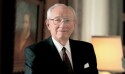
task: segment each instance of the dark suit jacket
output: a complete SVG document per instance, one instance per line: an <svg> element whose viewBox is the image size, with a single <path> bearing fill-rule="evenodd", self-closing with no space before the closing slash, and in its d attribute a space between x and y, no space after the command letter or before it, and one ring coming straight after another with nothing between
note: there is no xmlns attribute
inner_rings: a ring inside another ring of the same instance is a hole
<svg viewBox="0 0 125 74"><path fill-rule="evenodd" d="M26 62L25 65L25 74L67 74L61 58L53 42L51 37L47 39L36 44L30 46L25 49ZM70 43L72 59L73 63L73 67L75 74L98 74L96 59L95 52L94 54L93 46L89 43L81 41L74 40L70 39L69 41Z"/></svg>

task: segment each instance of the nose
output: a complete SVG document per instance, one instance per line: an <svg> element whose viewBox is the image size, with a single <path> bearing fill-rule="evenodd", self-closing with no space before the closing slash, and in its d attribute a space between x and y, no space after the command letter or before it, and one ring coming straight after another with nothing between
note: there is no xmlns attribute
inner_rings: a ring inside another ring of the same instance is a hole
<svg viewBox="0 0 125 74"><path fill-rule="evenodd" d="M61 21L59 26L62 27L66 26L66 25L65 21Z"/></svg>
<svg viewBox="0 0 125 74"><path fill-rule="evenodd" d="M63 22L64 21L60 22L60 26L64 26L66 24Z"/></svg>
<svg viewBox="0 0 125 74"><path fill-rule="evenodd" d="M61 24L65 24L65 21L63 20L59 23Z"/></svg>
<svg viewBox="0 0 125 74"><path fill-rule="evenodd" d="M60 23L61 24L66 24L66 20L64 19L62 19Z"/></svg>

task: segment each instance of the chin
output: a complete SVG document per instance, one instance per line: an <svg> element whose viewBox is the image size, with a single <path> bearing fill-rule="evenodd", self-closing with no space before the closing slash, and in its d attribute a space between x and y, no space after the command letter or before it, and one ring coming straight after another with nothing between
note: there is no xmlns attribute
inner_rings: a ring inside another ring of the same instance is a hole
<svg viewBox="0 0 125 74"><path fill-rule="evenodd" d="M62 39L67 39L69 37L62 35L64 36L60 36L57 38Z"/></svg>

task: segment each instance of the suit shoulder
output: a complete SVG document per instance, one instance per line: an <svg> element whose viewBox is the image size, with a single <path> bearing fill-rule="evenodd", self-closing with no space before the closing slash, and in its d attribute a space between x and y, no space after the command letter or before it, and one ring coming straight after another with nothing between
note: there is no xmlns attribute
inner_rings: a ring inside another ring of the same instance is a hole
<svg viewBox="0 0 125 74"><path fill-rule="evenodd" d="M74 44L80 44L89 45L93 45L89 42L77 40L71 40L73 39L69 40Z"/></svg>
<svg viewBox="0 0 125 74"><path fill-rule="evenodd" d="M34 51L38 48L44 46L46 42L46 40L42 40L44 41L41 41L37 43L35 43L26 47L26 48L24 49L30 51L28 50L33 51Z"/></svg>

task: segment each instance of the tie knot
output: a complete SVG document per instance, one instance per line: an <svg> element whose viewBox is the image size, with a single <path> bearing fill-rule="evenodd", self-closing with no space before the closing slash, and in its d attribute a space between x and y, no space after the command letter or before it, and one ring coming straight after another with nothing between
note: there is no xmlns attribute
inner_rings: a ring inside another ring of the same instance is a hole
<svg viewBox="0 0 125 74"><path fill-rule="evenodd" d="M63 46L62 51L65 52L66 50L65 46L64 48Z"/></svg>

